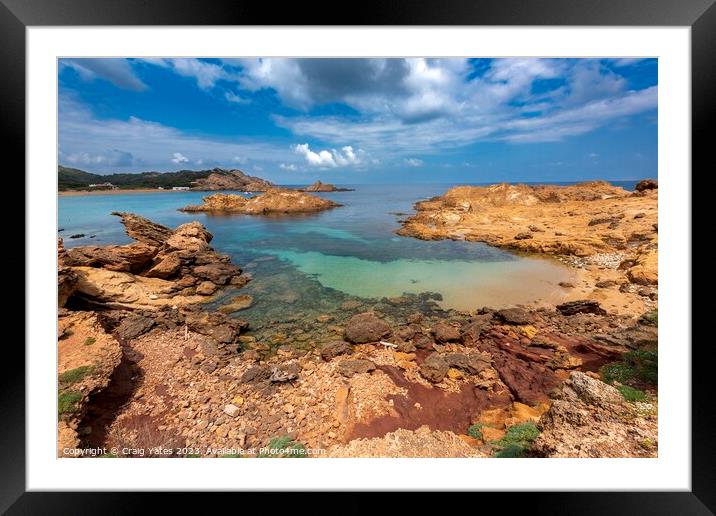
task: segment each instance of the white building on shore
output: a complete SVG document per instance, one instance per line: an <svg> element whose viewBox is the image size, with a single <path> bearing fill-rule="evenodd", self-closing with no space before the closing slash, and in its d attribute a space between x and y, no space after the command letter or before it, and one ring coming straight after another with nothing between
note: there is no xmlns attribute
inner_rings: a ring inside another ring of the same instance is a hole
<svg viewBox="0 0 716 516"><path fill-rule="evenodd" d="M110 182L104 182L106 183L89 184L88 187L91 188L104 189L108 189L115 190L119 188L118 186L114 185Z"/></svg>

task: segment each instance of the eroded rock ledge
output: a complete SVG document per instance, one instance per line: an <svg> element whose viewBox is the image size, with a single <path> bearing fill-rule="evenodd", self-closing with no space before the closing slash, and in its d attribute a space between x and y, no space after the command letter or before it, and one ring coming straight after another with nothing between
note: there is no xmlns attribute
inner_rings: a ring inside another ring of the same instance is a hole
<svg viewBox="0 0 716 516"><path fill-rule="evenodd" d="M61 239L59 246L60 286L60 306L64 306L69 298L104 309L157 310L167 307L183 307L203 301L226 285L242 286L251 278L237 266L231 263L229 257L216 252L209 246L212 236L198 221L184 224L173 230L131 213L113 213L121 218L128 235L136 241L126 245L76 247L65 251Z"/></svg>
<svg viewBox="0 0 716 516"><path fill-rule="evenodd" d="M248 198L235 194L216 194L204 197L203 204L184 207L179 211L190 212L203 212L236 213L254 215L273 214L308 213L330 209L341 205L332 201L298 191L274 188L260 195Z"/></svg>

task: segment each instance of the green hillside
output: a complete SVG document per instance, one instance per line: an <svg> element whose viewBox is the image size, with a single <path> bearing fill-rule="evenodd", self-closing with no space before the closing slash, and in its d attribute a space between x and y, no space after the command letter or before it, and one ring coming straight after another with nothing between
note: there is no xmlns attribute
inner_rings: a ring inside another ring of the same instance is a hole
<svg viewBox="0 0 716 516"><path fill-rule="evenodd" d="M78 169L59 166L58 169L58 181L60 190L70 190L86 188L87 184L103 182L105 181L100 175L89 173Z"/></svg>
<svg viewBox="0 0 716 516"><path fill-rule="evenodd" d="M175 186L191 186L191 182L201 178L205 178L218 170L205 170L199 171L183 170L175 172L167 172L119 173L104 175L93 174L78 169L58 166L58 187L59 191L87 189L89 184L109 182L123 189L159 188L157 187L171 188Z"/></svg>

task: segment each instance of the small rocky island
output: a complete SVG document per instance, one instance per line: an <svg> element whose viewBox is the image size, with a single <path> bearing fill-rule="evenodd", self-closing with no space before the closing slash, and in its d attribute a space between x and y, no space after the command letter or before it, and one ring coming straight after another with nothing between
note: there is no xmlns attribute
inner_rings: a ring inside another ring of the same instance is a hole
<svg viewBox="0 0 716 516"><path fill-rule="evenodd" d="M227 170L216 168L208 177L199 179L193 182L192 190L205 191L214 191L237 190L251 192L264 192L276 186L273 183L258 177L248 175L237 169Z"/></svg>
<svg viewBox="0 0 716 516"><path fill-rule="evenodd" d="M214 194L203 198L203 204L187 206L179 210L186 212L212 212L237 213L253 215L270 214L312 213L340 206L338 203L312 195L293 190L277 188L273 188L262 194L249 198L236 194Z"/></svg>
<svg viewBox="0 0 716 516"><path fill-rule="evenodd" d="M298 190L304 192L337 192L354 191L354 189L348 188L343 188L337 187L330 183L323 183L319 180L318 180L309 186Z"/></svg>

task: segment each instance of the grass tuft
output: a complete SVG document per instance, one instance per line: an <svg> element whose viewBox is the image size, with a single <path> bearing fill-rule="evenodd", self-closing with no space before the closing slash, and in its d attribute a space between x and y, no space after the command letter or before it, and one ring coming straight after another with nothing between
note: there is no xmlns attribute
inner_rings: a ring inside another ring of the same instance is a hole
<svg viewBox="0 0 716 516"><path fill-rule="evenodd" d="M77 391L62 391L58 396L58 416L61 416L75 412L77 408L77 404L82 398L82 394Z"/></svg>
<svg viewBox="0 0 716 516"><path fill-rule="evenodd" d="M483 439L483 435L481 429L486 425L483 423L479 423L477 424L471 425L468 429L467 434L473 438L482 440Z"/></svg>
<svg viewBox="0 0 716 516"><path fill-rule="evenodd" d="M89 345L93 345L96 341L96 338L91 336L89 337L87 337L84 341L84 345L89 346Z"/></svg>
<svg viewBox="0 0 716 516"><path fill-rule="evenodd" d="M616 381L622 384L627 384L635 382L640 382L653 385L656 385L658 381L658 356L656 351L638 350L634 350L624 354L621 362L617 362L603 366L601 370L602 377L605 382L611 384Z"/></svg>
<svg viewBox="0 0 716 516"><path fill-rule="evenodd" d="M626 385L621 385L616 387L620 392L626 401L633 402L637 402L646 400L646 395L643 391L631 387Z"/></svg>
<svg viewBox="0 0 716 516"><path fill-rule="evenodd" d="M656 309L645 313L640 316L638 322L644 325L654 326L658 326L658 310Z"/></svg>
<svg viewBox="0 0 716 516"><path fill-rule="evenodd" d="M73 384L77 382L86 376L92 373L94 369L94 367L90 365L85 365L66 371L59 375L59 379L60 383L67 385Z"/></svg>
<svg viewBox="0 0 716 516"><path fill-rule="evenodd" d="M282 437L274 437L265 448L269 449L259 454L258 458L303 458L307 457L305 445L292 439L288 436L284 436Z"/></svg>
<svg viewBox="0 0 716 516"><path fill-rule="evenodd" d="M513 443L507 445L495 454L495 458L522 458L526 456L527 447L517 444Z"/></svg>
<svg viewBox="0 0 716 516"><path fill-rule="evenodd" d="M533 441L539 436L540 432L534 422L526 422L509 427L505 435L499 440L493 443L498 450L494 457L501 458L510 458L525 457Z"/></svg>

